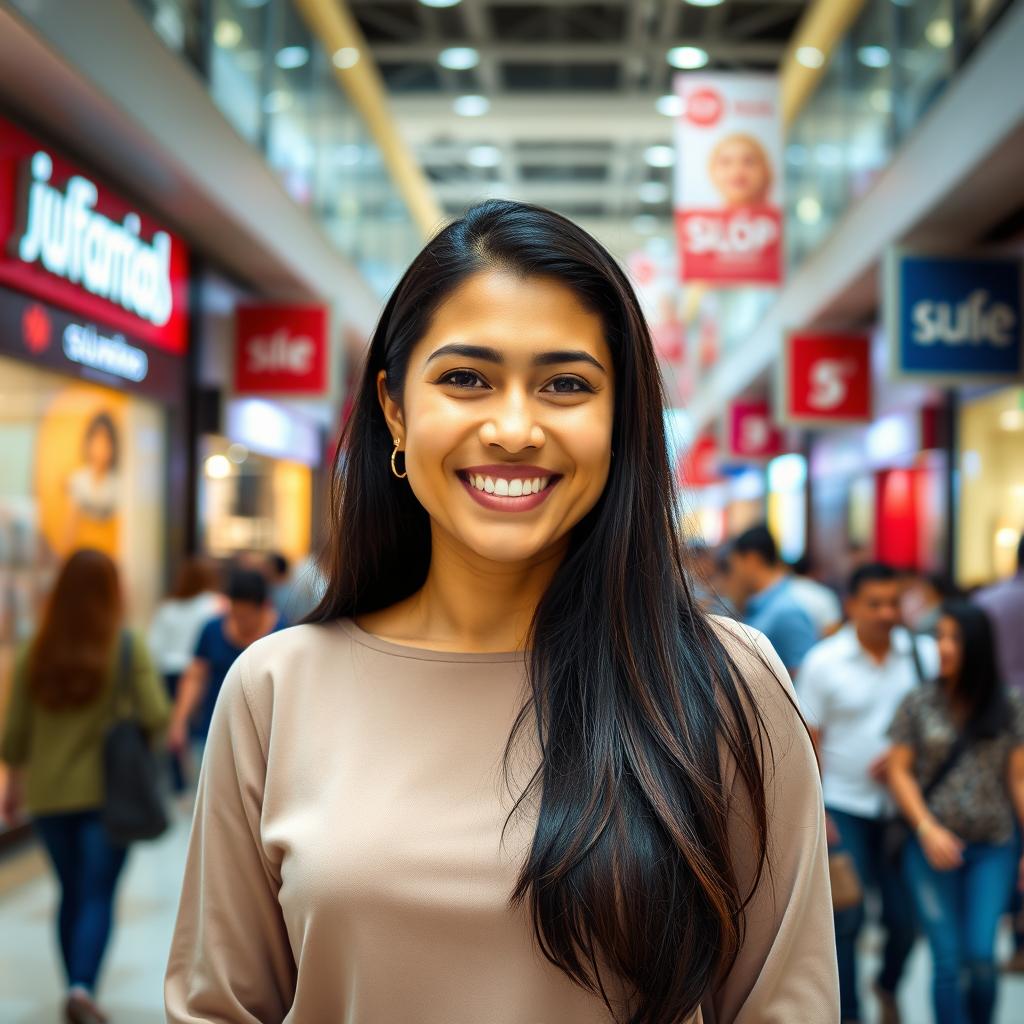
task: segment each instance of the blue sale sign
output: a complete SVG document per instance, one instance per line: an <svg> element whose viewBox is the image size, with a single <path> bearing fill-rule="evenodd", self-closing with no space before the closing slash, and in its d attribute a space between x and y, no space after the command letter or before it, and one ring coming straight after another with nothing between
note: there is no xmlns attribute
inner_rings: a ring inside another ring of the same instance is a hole
<svg viewBox="0 0 1024 1024"><path fill-rule="evenodd" d="M1021 259L1000 257L964 258L916 254L895 250L889 253L886 269L885 305L893 376L924 378L940 383L995 382L1018 380L1024 372L1024 329Z"/></svg>

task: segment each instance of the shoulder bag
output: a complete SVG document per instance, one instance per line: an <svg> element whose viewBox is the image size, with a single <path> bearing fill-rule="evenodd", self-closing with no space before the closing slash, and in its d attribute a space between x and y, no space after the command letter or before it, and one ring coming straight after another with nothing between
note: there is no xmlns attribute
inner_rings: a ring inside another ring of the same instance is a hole
<svg viewBox="0 0 1024 1024"><path fill-rule="evenodd" d="M103 760L104 782L103 825L114 845L126 846L136 841L156 839L165 832L169 823L161 794L159 764L139 719L137 694L132 683L132 638L125 630L120 639L118 668L113 695L113 722L108 728L104 741ZM129 711L124 712L125 697L130 701Z"/></svg>

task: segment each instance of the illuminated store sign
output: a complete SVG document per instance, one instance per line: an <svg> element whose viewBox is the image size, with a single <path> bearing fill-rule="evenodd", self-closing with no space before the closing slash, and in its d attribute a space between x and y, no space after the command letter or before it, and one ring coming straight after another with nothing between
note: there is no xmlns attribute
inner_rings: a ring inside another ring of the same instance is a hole
<svg viewBox="0 0 1024 1024"><path fill-rule="evenodd" d="M30 134L0 118L0 284L76 314L79 319L96 322L109 337L130 336L147 345L181 356L187 349L187 309L188 255L182 240L171 233Z"/></svg>
<svg viewBox="0 0 1024 1024"><path fill-rule="evenodd" d="M70 323L63 332L63 352L71 361L136 383L144 380L147 374L149 361L146 352L129 344L122 336L106 337L99 333L95 326Z"/></svg>
<svg viewBox="0 0 1024 1024"><path fill-rule="evenodd" d="M1019 258L998 256L970 258L918 254L893 250L886 263L885 300L893 376L921 378L951 385L979 382L993 383L1018 381L1024 369L1024 288L1021 283L1024 264Z"/></svg>
<svg viewBox="0 0 1024 1024"><path fill-rule="evenodd" d="M95 211L99 191L91 180L75 175L68 180L65 193L51 184L53 161L44 150L34 153L31 162L32 183L29 190L26 226L18 245L18 256L26 263L40 262L47 270L161 327L169 322L173 306L170 262L171 238L165 231L156 231L148 244L139 237L141 222L137 213L128 212L120 224Z"/></svg>

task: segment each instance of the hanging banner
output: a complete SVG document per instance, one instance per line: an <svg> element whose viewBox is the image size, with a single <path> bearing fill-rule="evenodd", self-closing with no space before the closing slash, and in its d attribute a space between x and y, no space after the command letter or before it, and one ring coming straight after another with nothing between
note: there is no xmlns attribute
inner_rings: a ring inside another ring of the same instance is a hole
<svg viewBox="0 0 1024 1024"><path fill-rule="evenodd" d="M865 335L813 332L791 332L784 340L780 375L779 418L782 423L824 426L871 420L872 408L870 338Z"/></svg>
<svg viewBox="0 0 1024 1024"><path fill-rule="evenodd" d="M687 488L705 486L719 482L722 478L720 463L719 441L713 432L708 431L699 435L681 457L677 466L677 479L680 486Z"/></svg>
<svg viewBox="0 0 1024 1024"><path fill-rule="evenodd" d="M780 283L782 276L782 141L778 79L774 75L682 73L675 77L675 91L682 101L682 112L676 122L675 207L681 276L684 281L723 285Z"/></svg>
<svg viewBox="0 0 1024 1024"><path fill-rule="evenodd" d="M775 422L768 402L763 400L750 400L731 402L723 422L724 438L723 450L725 460L748 463L766 461L784 453L785 449L783 436Z"/></svg>
<svg viewBox="0 0 1024 1024"><path fill-rule="evenodd" d="M1024 261L1016 257L991 257L968 258L919 254L891 249L887 255L885 273L885 318L889 339L891 372L894 377L921 379L941 385L955 386L970 383L1017 383L1024 374L1024 290L1022 284Z"/></svg>
<svg viewBox="0 0 1024 1024"><path fill-rule="evenodd" d="M271 305L252 305L237 308L235 319L236 335L234 389L235 395L292 395L308 397L327 395L329 389L328 310L319 306Z"/></svg>

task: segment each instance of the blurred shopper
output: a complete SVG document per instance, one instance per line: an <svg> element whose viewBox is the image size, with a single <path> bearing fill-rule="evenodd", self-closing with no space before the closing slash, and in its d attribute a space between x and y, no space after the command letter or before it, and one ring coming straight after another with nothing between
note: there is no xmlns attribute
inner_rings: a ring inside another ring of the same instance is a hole
<svg viewBox="0 0 1024 1024"><path fill-rule="evenodd" d="M107 1019L93 998L112 927L116 885L126 859L126 849L111 842L100 819L104 796L103 757L105 733L114 720L113 694L119 681L132 688L136 716L149 736L155 739L167 724L170 707L142 639L125 631L122 597L117 571L111 559L98 551L83 550L72 555L60 572L37 635L20 651L16 661L12 696L0 756L11 768L1 804L5 821L13 821L23 802L50 857L60 885L59 940L67 981L66 1019L77 1024L99 1024ZM126 663L129 679L120 679Z"/></svg>
<svg viewBox="0 0 1024 1024"><path fill-rule="evenodd" d="M690 582L693 590L693 595L703 609L710 614L716 614L734 617L734 610L731 603L716 587L719 577L718 561L714 550L702 542L693 542L686 548Z"/></svg>
<svg viewBox="0 0 1024 1024"><path fill-rule="evenodd" d="M277 611L279 616L287 623L295 621L288 613L288 606L293 584L291 576L291 566L286 556L278 551L273 551L266 554L266 569L269 586L270 599Z"/></svg>
<svg viewBox="0 0 1024 1024"><path fill-rule="evenodd" d="M882 969L874 987L880 1003L882 1024L899 1021L895 995L915 935L915 926L899 867L885 856L885 833L895 811L885 785L890 744L887 732L904 697L924 680L934 678L939 657L933 639L915 638L900 625L900 581L895 570L885 564L867 564L853 571L847 602L848 623L832 636L820 642L808 654L796 683L799 699L820 760L831 847L850 853L864 890L878 893L886 939ZM865 902L835 913L843 1022L864 1021L858 999L856 951L858 937L865 920Z"/></svg>
<svg viewBox="0 0 1024 1024"><path fill-rule="evenodd" d="M224 599L218 592L219 584L217 568L207 559L195 557L188 560L180 567L172 593L158 607L148 633L149 646L172 703L176 700L180 676L192 661L201 629L223 609ZM185 770L182 761L183 753L168 751L173 792L180 795L186 788Z"/></svg>
<svg viewBox="0 0 1024 1024"><path fill-rule="evenodd" d="M168 737L168 747L177 754L185 749L191 735L201 753L207 735L215 704L225 677L232 664L247 647L258 639L286 626L269 598L269 585L265 574L254 569L235 568L230 574L226 594L229 604L227 613L208 621L200 632L190 664L181 676Z"/></svg>
<svg viewBox="0 0 1024 1024"><path fill-rule="evenodd" d="M765 634L791 675L795 672L818 637L811 618L792 593L791 581L785 567L779 558L776 542L766 525L757 525L742 533L732 542L729 555L732 573L743 603L743 621Z"/></svg>
<svg viewBox="0 0 1024 1024"><path fill-rule="evenodd" d="M833 634L842 624L843 616L841 603L835 591L815 578L810 557L805 556L794 563L790 580L790 592L810 617L817 631L819 639Z"/></svg>
<svg viewBox="0 0 1024 1024"><path fill-rule="evenodd" d="M982 590L975 595L975 602L986 611L992 624L1000 676L1009 691L1024 697L1024 536L1022 536L1017 549L1017 573L1009 579ZM1015 887L1011 900L1014 940L1014 953L1003 969L1016 973L1024 973L1024 891ZM1024 856L1024 830L1019 830L1017 838L1020 850Z"/></svg>
<svg viewBox="0 0 1024 1024"><path fill-rule="evenodd" d="M889 733L894 745L888 763L888 779L899 808L914 831L904 850L904 868L934 960L933 1004L937 1024L988 1024L992 1021L997 989L994 956L997 931L1009 891L1016 881L1024 885L1024 865L1017 848L1015 825L1024 821L1024 696L1005 693L999 677L990 623L983 610L960 600L944 604L936 627L940 662L937 681L912 691L901 704Z"/></svg>

